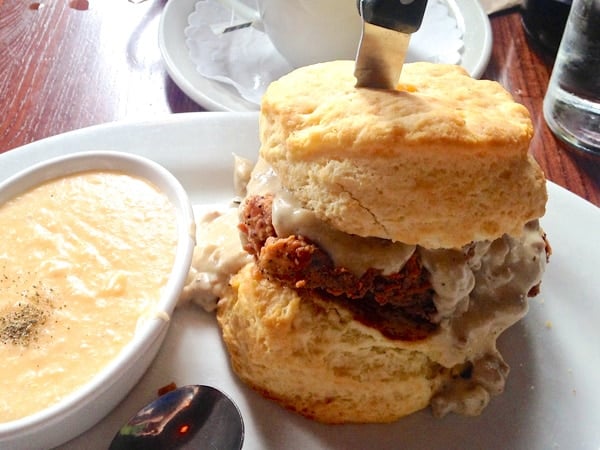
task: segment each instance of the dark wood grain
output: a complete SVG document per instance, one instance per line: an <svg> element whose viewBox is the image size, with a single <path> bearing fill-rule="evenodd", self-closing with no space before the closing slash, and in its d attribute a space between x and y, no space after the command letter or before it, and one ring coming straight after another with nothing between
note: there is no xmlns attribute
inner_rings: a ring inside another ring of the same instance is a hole
<svg viewBox="0 0 600 450"><path fill-rule="evenodd" d="M166 0L129 1L124 0L45 0L34 2L19 0L0 0L0 153L43 138L72 130L106 122L151 119L174 113L203 110L177 88L166 74L157 44L158 23ZM550 179L600 207L600 158L587 157L558 143L545 124L542 113L542 102L552 65L552 57L544 54L529 41L522 29L519 11L515 9L491 17L494 41L492 57L483 77L498 81L530 110L536 131L530 150Z"/></svg>
<svg viewBox="0 0 600 450"><path fill-rule="evenodd" d="M165 0L160 0L132 3L126 0L90 0L88 10L80 10L69 7L69 0L45 0L39 9L30 9L31 2L20 0L4 0L0 6L0 152L49 136L75 129L106 122L154 118L175 112L201 111L202 109L175 87L166 74L158 47L158 23Z"/></svg>
<svg viewBox="0 0 600 450"><path fill-rule="evenodd" d="M518 9L491 16L494 43L491 59L483 78L495 80L502 84L515 98L529 109L536 132L531 143L531 152L546 173L547 178L595 204L600 207L600 157L596 157L574 150L557 140L546 125L542 110L543 100L555 58L529 39L522 27L520 15Z"/></svg>

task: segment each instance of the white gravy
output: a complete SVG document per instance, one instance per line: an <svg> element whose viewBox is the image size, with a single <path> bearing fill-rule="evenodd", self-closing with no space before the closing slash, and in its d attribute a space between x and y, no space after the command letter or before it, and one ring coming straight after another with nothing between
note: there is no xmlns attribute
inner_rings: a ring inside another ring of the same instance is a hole
<svg viewBox="0 0 600 450"><path fill-rule="evenodd" d="M429 355L432 360L447 368L457 367L467 362L472 364L472 375L468 380L458 377L449 385L444 387L432 400L432 408L435 415L441 416L451 411L468 415L478 415L492 396L502 392L509 369L496 348L496 340L503 331L523 317L527 311L527 292L540 282L546 265L545 242L537 220L527 224L521 237L503 236L491 242L479 242L454 250L434 250L372 238L362 238L345 234L318 220L313 213L301 207L290 192L283 189L272 168L263 160L259 159L246 186L247 195L274 194L273 211L273 225L279 235L300 234L318 243L332 258L336 264L343 264L359 276L369 267L379 268L386 274L398 272L414 252L418 252L422 262L430 273L430 280L435 291L434 300L438 313L439 330L426 340L417 342L398 342L399 347L421 351ZM242 250L236 222L231 212L222 220L216 237L212 218L199 223L197 228L206 228L206 239L198 239L199 254L214 254L212 249L216 240L223 239L228 240L228 251L224 246L212 266L218 268L219 274L209 276L221 280L201 292L190 292L188 296L199 298L207 295L211 299L205 307L211 311L230 276L245 264L247 255Z"/></svg>

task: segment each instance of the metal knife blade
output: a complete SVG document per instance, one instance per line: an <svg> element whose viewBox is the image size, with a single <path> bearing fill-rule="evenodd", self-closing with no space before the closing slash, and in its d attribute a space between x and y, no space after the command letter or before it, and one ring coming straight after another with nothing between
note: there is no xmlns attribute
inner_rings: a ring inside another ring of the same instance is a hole
<svg viewBox="0 0 600 450"><path fill-rule="evenodd" d="M408 47L411 34L418 30L422 22L428 0L357 0L359 11L363 21L363 27L361 39L356 59L355 74L357 81L356 86L386 89L394 89L398 82Z"/></svg>

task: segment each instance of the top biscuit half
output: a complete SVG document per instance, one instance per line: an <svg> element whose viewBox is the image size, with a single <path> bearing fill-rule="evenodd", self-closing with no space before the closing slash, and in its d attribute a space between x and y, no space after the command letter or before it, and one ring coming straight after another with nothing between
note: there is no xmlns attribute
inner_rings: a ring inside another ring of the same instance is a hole
<svg viewBox="0 0 600 450"><path fill-rule="evenodd" d="M496 82L472 79L460 66L425 63L405 64L397 90L355 88L354 61L336 61L300 68L272 83L263 97L260 116L261 156L272 165L283 186L292 192L303 206L314 211L320 219L347 233L382 238L430 248L458 248L475 241L496 239L504 234L521 235L524 224L544 215L547 196L543 172L527 151L534 131L528 111Z"/></svg>

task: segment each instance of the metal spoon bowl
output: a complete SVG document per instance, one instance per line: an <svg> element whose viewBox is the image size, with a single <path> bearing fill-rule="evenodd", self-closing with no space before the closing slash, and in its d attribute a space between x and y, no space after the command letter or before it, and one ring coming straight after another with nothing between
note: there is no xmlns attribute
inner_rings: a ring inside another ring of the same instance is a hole
<svg viewBox="0 0 600 450"><path fill-rule="evenodd" d="M244 424L239 410L233 401L217 388L201 385L189 385L178 388L159 397L140 410L116 434L108 450L129 450L142 449L146 450L163 449L190 449L205 448L229 450L241 450L244 438Z"/></svg>

